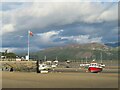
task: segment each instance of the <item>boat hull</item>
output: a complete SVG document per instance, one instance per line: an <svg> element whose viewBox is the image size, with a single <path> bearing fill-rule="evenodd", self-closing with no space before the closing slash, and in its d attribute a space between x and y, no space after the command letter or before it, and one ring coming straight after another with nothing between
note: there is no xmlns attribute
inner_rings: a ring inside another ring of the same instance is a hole
<svg viewBox="0 0 120 90"><path fill-rule="evenodd" d="M93 67L89 67L88 70L93 73L97 73L102 71L102 68Z"/></svg>

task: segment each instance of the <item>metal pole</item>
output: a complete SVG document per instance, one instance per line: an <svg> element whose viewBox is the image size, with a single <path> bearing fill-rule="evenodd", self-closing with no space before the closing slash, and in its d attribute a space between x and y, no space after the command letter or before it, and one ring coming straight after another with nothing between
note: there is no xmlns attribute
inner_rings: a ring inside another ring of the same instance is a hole
<svg viewBox="0 0 120 90"><path fill-rule="evenodd" d="M28 32L28 62L29 60L29 30Z"/></svg>

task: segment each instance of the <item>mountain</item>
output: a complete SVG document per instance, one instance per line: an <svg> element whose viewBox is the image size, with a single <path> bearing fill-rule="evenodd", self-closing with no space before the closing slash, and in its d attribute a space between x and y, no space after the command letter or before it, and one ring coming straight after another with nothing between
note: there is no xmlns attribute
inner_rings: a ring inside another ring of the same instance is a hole
<svg viewBox="0 0 120 90"><path fill-rule="evenodd" d="M110 42L105 44L105 45L112 47L116 47L120 46L120 42Z"/></svg>
<svg viewBox="0 0 120 90"><path fill-rule="evenodd" d="M104 60L111 59L117 59L117 55L118 55L117 49L114 49L103 44L95 43L89 43L85 44L73 44L60 47L56 47L50 48L34 53L32 53L33 56L37 56L39 60L40 59L43 59L45 55L46 57L47 55L47 59L52 60L54 60L57 56L58 60L62 61L67 60L86 60L87 57L88 60L97 59L95 60L100 60L101 58L101 54L102 52L102 57Z"/></svg>

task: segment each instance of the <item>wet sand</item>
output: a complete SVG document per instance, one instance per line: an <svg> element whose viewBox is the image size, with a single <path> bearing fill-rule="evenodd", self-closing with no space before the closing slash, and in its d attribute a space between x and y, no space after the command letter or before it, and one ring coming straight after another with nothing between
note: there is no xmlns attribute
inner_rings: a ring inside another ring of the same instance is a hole
<svg viewBox="0 0 120 90"><path fill-rule="evenodd" d="M118 74L116 73L90 73L86 72L82 73L82 72L77 73L73 72L52 72L47 74L43 74L32 72L2 72L2 87L5 88L117 88L118 86Z"/></svg>

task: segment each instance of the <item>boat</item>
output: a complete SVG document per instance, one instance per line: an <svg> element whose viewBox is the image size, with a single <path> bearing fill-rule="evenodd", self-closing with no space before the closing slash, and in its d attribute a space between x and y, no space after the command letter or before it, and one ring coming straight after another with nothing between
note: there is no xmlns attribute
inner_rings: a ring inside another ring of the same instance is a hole
<svg viewBox="0 0 120 90"><path fill-rule="evenodd" d="M103 68L100 64L94 62L90 63L90 64L88 68L88 71L92 73L97 73L102 71L103 69Z"/></svg>
<svg viewBox="0 0 120 90"><path fill-rule="evenodd" d="M105 68L106 65L102 63L100 63L101 67Z"/></svg>
<svg viewBox="0 0 120 90"><path fill-rule="evenodd" d="M40 72L42 70L50 70L52 68L46 64L42 63L44 64L39 64L39 68Z"/></svg>
<svg viewBox="0 0 120 90"><path fill-rule="evenodd" d="M37 73L47 73L54 70L54 67L55 69L58 65L58 60L56 58L56 60L52 62L53 61L49 61L45 58L47 57L45 55L44 61L40 60L37 60L36 64L37 66Z"/></svg>

